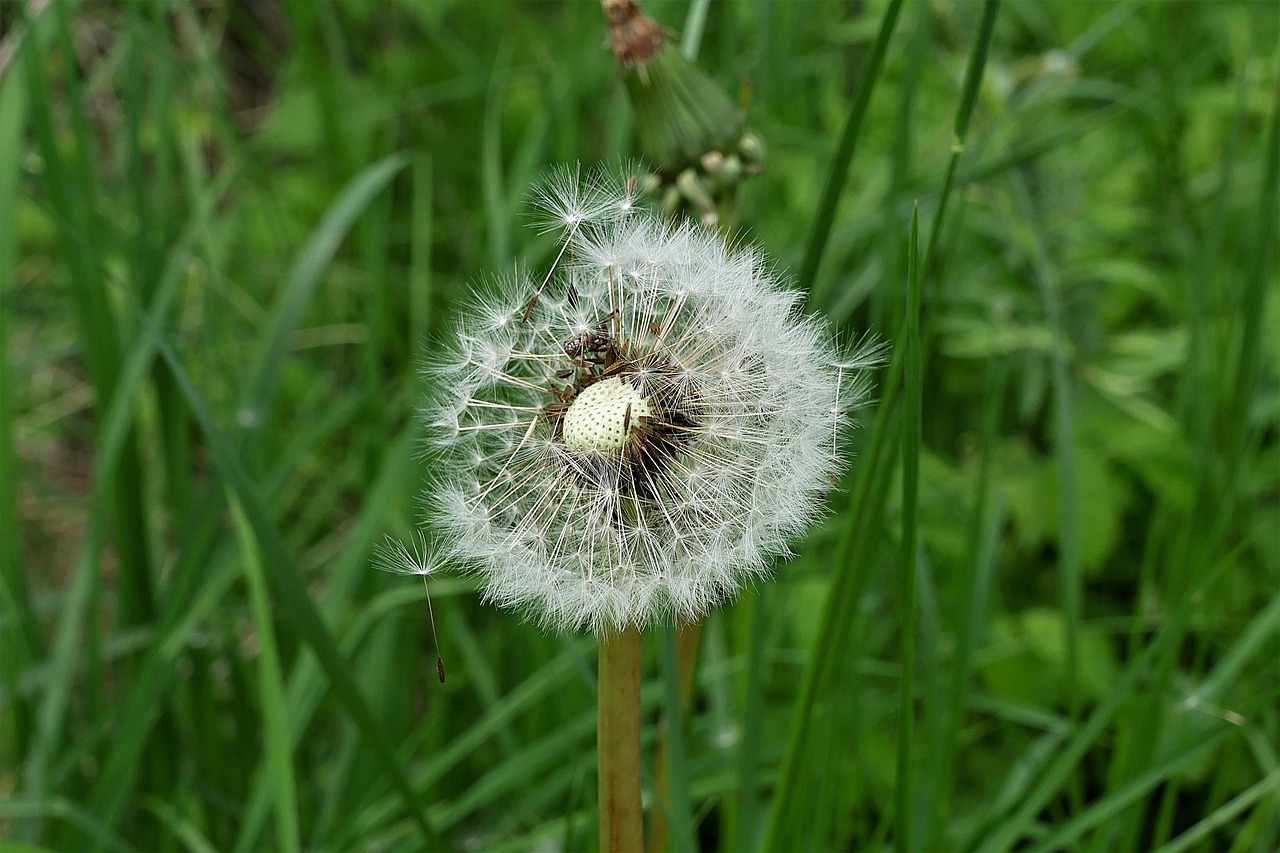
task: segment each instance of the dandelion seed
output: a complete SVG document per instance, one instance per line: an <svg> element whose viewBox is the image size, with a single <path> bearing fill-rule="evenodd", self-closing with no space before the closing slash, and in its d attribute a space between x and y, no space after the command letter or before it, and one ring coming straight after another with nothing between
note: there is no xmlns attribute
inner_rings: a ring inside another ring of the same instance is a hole
<svg viewBox="0 0 1280 853"><path fill-rule="evenodd" d="M695 620L765 573L820 513L824 495L845 463L839 447L853 410L865 403L879 350L866 344L841 353L823 321L800 313L801 294L783 287L756 250L729 248L718 234L693 225L671 226L632 204L633 181L612 182L566 170L541 193L544 214L564 235L552 269L543 277L518 276L500 282L462 314L454 340L427 370L437 388L425 409L433 474L427 490L428 522L441 535L431 560L422 552L393 554L413 574L429 574L441 561L461 566L481 578L486 599L524 612L549 627L619 630L671 619Z"/></svg>
<svg viewBox="0 0 1280 853"><path fill-rule="evenodd" d="M439 564L432 560L424 534L420 531L416 531L409 547L401 541L388 537L374 548L375 564L384 570L402 574L418 575L422 577L426 596L433 640L437 654L436 664L439 681L445 683L445 671L436 630L427 577L439 568Z"/></svg>

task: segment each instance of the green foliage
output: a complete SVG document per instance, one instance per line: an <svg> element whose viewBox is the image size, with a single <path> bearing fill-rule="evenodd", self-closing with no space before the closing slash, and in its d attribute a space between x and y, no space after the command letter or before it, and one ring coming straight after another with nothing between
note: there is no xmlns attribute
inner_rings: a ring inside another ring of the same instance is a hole
<svg viewBox="0 0 1280 853"><path fill-rule="evenodd" d="M468 581L437 575L430 586L450 680L438 684L421 588L369 568L382 533L405 536L416 519L418 366L450 325L453 305L486 275L548 264L551 244L525 225L528 188L555 163L617 161L634 152L635 125L594 3L165 0L110 4L0 4L0 44L17 47L0 80L0 829L7 849L582 849L594 844L594 646L587 638L550 636L478 602ZM832 515L765 584L706 622L690 715L675 744L672 827L707 849L1275 850L1280 837L1280 279L1277 275L1280 21L1267 3L887 3L710 3L698 63L728 92L752 80L749 123L768 146L767 172L744 185L742 223L852 339L870 330L893 345L848 478L827 496ZM658 707L678 701L670 649L657 632L646 645L646 744L660 737ZM686 5L665 0L646 8L677 27Z"/></svg>

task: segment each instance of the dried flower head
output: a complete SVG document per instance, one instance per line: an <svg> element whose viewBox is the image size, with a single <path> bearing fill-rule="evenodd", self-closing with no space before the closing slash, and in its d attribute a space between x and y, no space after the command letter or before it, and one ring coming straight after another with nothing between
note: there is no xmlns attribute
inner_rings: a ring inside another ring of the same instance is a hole
<svg viewBox="0 0 1280 853"><path fill-rule="evenodd" d="M640 151L655 171L645 176L645 191L660 199L666 213L691 212L708 225L733 223L738 189L745 178L763 171L762 139L745 128L744 105L738 104L667 39L660 26L640 9L636 0L602 0L611 43L633 108Z"/></svg>
<svg viewBox="0 0 1280 853"><path fill-rule="evenodd" d="M823 321L800 314L801 293L781 287L756 250L728 248L720 235L693 225L671 226L632 204L634 180L621 186L567 172L547 187L540 201L564 239L552 270L540 281L519 274L477 297L458 323L456 338L427 370L437 390L425 409L434 465L426 500L440 558L461 564L483 579L485 597L501 605L525 609L546 626L614 629L668 619L695 619L768 571L769 564L813 521L842 462L841 439L850 411L866 400L869 368L880 359L875 347L841 358Z"/></svg>

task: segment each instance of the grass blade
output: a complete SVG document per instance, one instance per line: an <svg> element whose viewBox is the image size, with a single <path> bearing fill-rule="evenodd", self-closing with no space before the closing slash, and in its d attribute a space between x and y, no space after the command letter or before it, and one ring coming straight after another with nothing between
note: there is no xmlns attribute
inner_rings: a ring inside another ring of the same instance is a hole
<svg viewBox="0 0 1280 853"><path fill-rule="evenodd" d="M935 271L941 228L959 164L987 62L990 45L1000 4L999 0L986 0L974 45L966 68L960 103L954 121L952 151L930 228L924 263L925 275Z"/></svg>
<svg viewBox="0 0 1280 853"><path fill-rule="evenodd" d="M31 703L19 698L16 687L20 673L44 658L45 648L26 575L20 563L17 458L13 428L17 416L13 349L14 309L18 295L19 267L17 220L20 194L19 173L21 142L26 120L26 97L22 66L17 66L11 76L0 76L0 610L6 615L0 638L0 651L8 665L1 668L6 692L14 697L10 712L17 748L16 762L20 764L33 741L34 711Z"/></svg>
<svg viewBox="0 0 1280 853"><path fill-rule="evenodd" d="M249 594L250 606L259 652L259 677L260 701L267 766L275 795L276 845L285 850L301 850L296 789L293 772L291 743L286 728L286 713L280 663L263 568L252 530L241 505L232 494L227 502L231 509L241 553L245 579Z"/></svg>
<svg viewBox="0 0 1280 853"><path fill-rule="evenodd" d="M1203 841L1212 833L1226 825L1263 797L1271 793L1280 791L1280 769L1276 769L1206 816L1180 835L1158 849L1157 853L1181 853Z"/></svg>
<svg viewBox="0 0 1280 853"><path fill-rule="evenodd" d="M1194 598L1212 587L1230 565L1229 561L1223 561L1197 580L1196 587L1173 608L1150 644L1131 660L1127 668L1098 701L1090 714L1083 719L1066 745L1037 777L1031 791L1020 797L1014 814L997 814L992 817L998 824L975 848L986 853L1003 853L1014 848L1052 796L1068 784L1086 751L1095 744L1132 696L1137 686L1161 666L1162 659L1184 637Z"/></svg>
<svg viewBox="0 0 1280 853"><path fill-rule="evenodd" d="M901 668L895 796L894 804L895 849L908 851L915 850L913 756L915 704L914 688L915 678L916 583L918 566L917 508L919 489L919 463L922 435L923 379L923 355L921 351L920 319L922 286L919 252L919 218L917 209L913 214L908 245L908 291L906 325L902 436L901 446L903 470L902 533L899 570L901 583L900 624Z"/></svg>
<svg viewBox="0 0 1280 853"><path fill-rule="evenodd" d="M858 601L868 578L864 560L877 538L871 534L872 508L882 506L893 468L886 460L897 454L896 440L900 434L894 428L893 408L882 401L874 423L864 465L860 468L833 559L836 570L819 623L819 627L795 703L792 721L762 847L766 850L789 849L803 843L797 838L807 814L803 778L807 757L812 750L811 737L819 697L827 687L834 667L851 633ZM900 354L896 352L888 374L895 375L893 365L900 364Z"/></svg>
<svg viewBox="0 0 1280 853"><path fill-rule="evenodd" d="M1008 369L997 361L987 367L980 457L969 540L966 544L966 565L971 573L964 584L965 596L961 603L956 633L958 640L949 684L946 689L946 708L939 708L941 741L934 744L934 807L926 847L940 848L946 822L952 818L951 802L963 783L956 775L956 763L965 714L968 709L973 677L973 658L982 638L995 579L999 547L1005 521L1005 510L999 494L992 494L992 472L1000 410L1007 383Z"/></svg>
<svg viewBox="0 0 1280 853"><path fill-rule="evenodd" d="M82 77L76 68L70 9L64 4L52 4L51 22L55 50L49 51L62 62L68 120L60 123L41 62L50 56L40 49L39 39L28 40L22 52L32 128L44 165L44 186L70 276L72 301L87 373L94 392L94 410L101 416L113 397L120 368L120 330L125 326L107 295L106 274L97 261L103 256L102 233L109 225L96 215L95 205L84 195L96 185L94 145L83 106L88 99ZM154 617L154 594L144 506L145 496L136 436L130 433L121 452L121 462L111 479L111 533L117 556L115 587L121 621L127 625L143 624Z"/></svg>
<svg viewBox="0 0 1280 853"><path fill-rule="evenodd" d="M409 275L409 323L408 334L411 340L412 365L424 364L426 335L433 325L432 301L434 292L432 273L432 246L434 231L434 219L432 212L433 175L434 164L430 156L420 155L413 164L413 198L411 260Z"/></svg>
<svg viewBox="0 0 1280 853"><path fill-rule="evenodd" d="M412 468L403 463L410 456L417 431L415 427L406 430L388 443L382 464L362 502L361 513L343 550L333 561L320 606L325 621L331 624L345 624L351 617L351 603L360 579L368 570L368 555L377 536L383 529L394 502L405 490ZM291 751L299 745L313 721L324 692L324 674L313 657L302 657L289 675L285 701L288 712L289 747ZM260 846L259 835L269 807L271 793L269 768L262 762L257 770L234 849L244 851ZM362 637L362 623L357 620L343 635L343 653L348 655L354 646L353 640Z"/></svg>
<svg viewBox="0 0 1280 853"><path fill-rule="evenodd" d="M726 848L736 853L746 853L757 848L757 841L760 830L760 814L765 811L760 804L760 748L764 726L765 700L763 693L763 677L767 609L758 594L750 598L747 634L749 638L745 669L746 677L741 716L742 735L738 752L737 769L739 780L739 798L733 843Z"/></svg>
<svg viewBox="0 0 1280 853"><path fill-rule="evenodd" d="M210 541L217 527L220 502L215 488L198 508L188 528L187 548L179 559L156 634L160 638L144 662L129 701L122 704L122 727L107 760L93 801L98 812L115 817L124 807L132 784L125 781L137 772L135 757L158 712L153 698L172 675L173 649L171 645L183 602L188 600L201 580L200 568L211 552L199 543ZM368 167L350 182L297 255L272 320L265 332L252 378L242 399L240 423L252 425L260 422L254 413L260 412L275 383L287 352L288 337L298 325L325 268L360 210L408 160L404 155L392 155ZM234 170L229 169L205 194L179 250L174 251L151 316L143 318L144 325L153 329L166 314L187 254ZM141 336L128 363L123 391L136 387L146 373L159 341L157 336ZM108 413L108 438L123 429L134 410L122 404L133 397L133 392L120 394L120 405ZM252 435L240 441L243 447L252 444ZM110 438L103 441L107 448L114 446Z"/></svg>
<svg viewBox="0 0 1280 853"><path fill-rule="evenodd" d="M61 796L37 799L8 798L0 802L0 819L6 822L36 819L52 819L65 822L80 830L84 837L92 840L102 849L123 853L131 853L134 849L117 836L90 811ZM28 848L34 850L44 848Z"/></svg>
<svg viewBox="0 0 1280 853"><path fill-rule="evenodd" d="M260 426L264 421L266 404L272 393L282 364L288 353L289 337L298 326L318 284L351 226L372 200L398 172L411 162L410 154L396 153L382 158L364 169L348 184L298 253L286 280L271 320L263 335L252 376L248 381L240 403L237 418L239 423Z"/></svg>
<svg viewBox="0 0 1280 853"><path fill-rule="evenodd" d="M328 676L337 698L346 709L402 798L409 815L418 825L423 835L423 844L429 847L438 844L436 834L427 817L426 811L383 735L378 722L353 680L349 662L343 657L310 597L289 553L268 518L256 490L227 439L222 433L173 352L164 341L157 339L157 346L167 362L204 434L211 454L220 472L242 505L264 555L268 581L283 610L312 650ZM147 334L157 337L157 332L148 325Z"/></svg>
<svg viewBox="0 0 1280 853"><path fill-rule="evenodd" d="M98 576L95 565L104 534L101 524L117 468L125 454L137 411L136 401L151 367L156 352L148 337L137 340L124 360L115 393L105 411L97 436L97 453L92 474L92 500L88 526L77 559L71 588L61 614L53 651L52 675L41 704L37 734L24 780L25 791L35 796L45 790L48 768L65 716L74 674L74 659L94 584ZM147 320L161 325L170 314L182 277L183 267L199 234L206 228L216 201L235 171L228 168L199 201L182 238L171 252ZM170 595L167 608L182 600ZM139 714L128 719L144 720L149 715ZM128 759L132 765L137 753L131 750ZM154 713L154 701L145 704ZM199 541L199 536L191 536L189 542Z"/></svg>
<svg viewBox="0 0 1280 853"><path fill-rule="evenodd" d="M665 809L666 827L671 850L696 850L697 846L694 840L689 771L686 758L684 729L685 721L684 704L681 687L681 671L677 650L676 627L666 625L661 630L662 673L663 677L666 772L666 801L657 804L657 808Z"/></svg>
<svg viewBox="0 0 1280 853"><path fill-rule="evenodd" d="M1202 737L1194 744L1154 763L1126 783L1114 789L1086 808L1076 811L1070 819L1053 827L1053 831L1030 849L1030 853L1049 853L1056 850L1073 849L1078 839L1083 833L1117 815L1130 805L1151 792L1154 788L1172 777L1214 747L1227 735L1239 731L1232 725L1223 725L1217 731Z"/></svg>
<svg viewBox="0 0 1280 853"><path fill-rule="evenodd" d="M1079 664L1080 625L1083 618L1083 579L1078 521L1078 498L1076 484L1076 466L1075 391L1069 370L1068 341L1055 276L1043 245L1031 228L1024 228L1022 235L1049 328L1052 334L1052 347L1050 356L1053 399L1053 447L1058 470L1059 534L1059 588L1064 618L1065 682L1069 716L1074 724L1078 724L1082 711ZM1037 217L1024 181L1016 174L1011 177L1015 197L1018 201L1021 223L1033 223ZM1071 789L1077 809L1083 796L1078 784Z"/></svg>
<svg viewBox="0 0 1280 853"><path fill-rule="evenodd" d="M856 145L870 101L883 69L889 43L895 30L902 6L901 0L891 0L884 13L876 39L862 67L857 91L838 144L812 225L803 260L798 275L798 286L819 297L815 286L817 272L828 241Z"/></svg>

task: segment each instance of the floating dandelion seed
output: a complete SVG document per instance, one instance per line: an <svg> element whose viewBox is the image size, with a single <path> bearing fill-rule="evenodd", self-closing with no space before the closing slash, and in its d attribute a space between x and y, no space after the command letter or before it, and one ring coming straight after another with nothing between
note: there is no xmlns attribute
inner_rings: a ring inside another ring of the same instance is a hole
<svg viewBox="0 0 1280 853"><path fill-rule="evenodd" d="M759 576L818 515L825 492L842 466L840 437L869 391L868 369L880 361L880 349L862 345L855 354L839 353L824 322L800 313L801 293L783 288L754 248L728 248L720 235L692 225L671 226L633 204L634 181L619 183L566 171L542 192L541 205L564 236L552 270L542 279L517 274L477 297L458 323L456 337L427 369L436 390L425 408L433 473L427 492L428 521L440 535L435 560L461 565L482 579L487 600L524 611L548 627L617 630L667 619L694 620ZM428 567L417 557L401 563Z"/></svg>
<svg viewBox="0 0 1280 853"><path fill-rule="evenodd" d="M406 546L402 541L389 537L374 547L376 564L385 570L403 574L420 575L423 579L433 640L437 654L436 664L438 677L441 683L445 683L445 671L434 620L434 616L427 576L433 573L439 568L439 564L431 559L425 537L420 531L416 531L410 546Z"/></svg>

